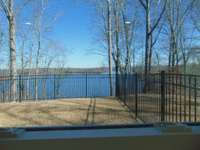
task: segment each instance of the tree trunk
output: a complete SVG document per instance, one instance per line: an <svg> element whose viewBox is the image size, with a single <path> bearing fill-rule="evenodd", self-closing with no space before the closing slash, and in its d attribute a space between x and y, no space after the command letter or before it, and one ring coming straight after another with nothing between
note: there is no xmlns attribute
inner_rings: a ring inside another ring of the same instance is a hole
<svg viewBox="0 0 200 150"><path fill-rule="evenodd" d="M171 69L171 63L172 51L171 46L169 50L168 63L168 70L170 73Z"/></svg>
<svg viewBox="0 0 200 150"><path fill-rule="evenodd" d="M126 74L130 73L130 69L131 71L130 66L130 62L131 64L130 59L131 51L130 47L129 43L130 45L130 40L129 42L130 38L129 36L131 35L129 35L130 29L128 26L128 25L125 24L125 39L126 51L125 66L125 72Z"/></svg>
<svg viewBox="0 0 200 150"><path fill-rule="evenodd" d="M25 97L24 81L23 79L24 71L25 66L24 65L24 47L25 43L26 42L22 41L22 47L20 48L21 52L21 67L20 76L19 81L20 79L19 84L20 90L19 88L20 93L19 93L21 96L19 100L21 102Z"/></svg>
<svg viewBox="0 0 200 150"><path fill-rule="evenodd" d="M118 7L118 3L116 3L115 6L116 7L114 11L115 25L115 39L116 55L115 65L116 73L116 93L118 97L119 95L120 90L119 87L119 81L120 83L119 78L120 80L119 76L121 68L120 69L121 65L120 67L121 64L120 59L121 54L119 46L119 37L120 39L119 34L119 20Z"/></svg>
<svg viewBox="0 0 200 150"><path fill-rule="evenodd" d="M111 1L109 0L107 0L108 4L108 58L109 70L109 74L110 90L110 96L114 95L113 94L113 92L112 89L113 91L112 84L112 23L111 8Z"/></svg>
<svg viewBox="0 0 200 150"><path fill-rule="evenodd" d="M38 67L39 69L39 60L41 45L40 34L39 32L38 39L38 46L36 59L36 63L35 78L35 99L37 102L38 98L38 78L37 80L39 72L39 71Z"/></svg>
<svg viewBox="0 0 200 150"><path fill-rule="evenodd" d="M151 25L150 10L150 3L151 2L147 1L146 10L146 37L145 52L145 71L144 69L145 77L145 85L144 92L148 91L147 90L148 84L148 79L149 71L148 69L149 57L151 49L151 34L150 36L151 29Z"/></svg>
<svg viewBox="0 0 200 150"><path fill-rule="evenodd" d="M10 55L10 77L11 81L10 92L10 97L12 101L16 101L17 87L16 78L17 74L16 61L16 40L15 23L15 17L13 11L13 1L11 0L9 0L9 14L8 18L9 26L9 39Z"/></svg>
<svg viewBox="0 0 200 150"><path fill-rule="evenodd" d="M151 44L149 50L148 63L148 73L151 73L152 60L153 48L153 42L152 44L153 40L152 42L153 39L153 35L151 34L149 38L150 38L149 41L151 41Z"/></svg>

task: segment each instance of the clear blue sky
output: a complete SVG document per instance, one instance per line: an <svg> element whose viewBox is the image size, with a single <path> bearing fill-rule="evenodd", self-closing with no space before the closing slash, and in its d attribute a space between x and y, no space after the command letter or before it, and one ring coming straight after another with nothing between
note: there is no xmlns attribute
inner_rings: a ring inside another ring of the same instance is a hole
<svg viewBox="0 0 200 150"><path fill-rule="evenodd" d="M53 30L47 34L47 37L56 41L57 41L66 47L67 51L66 52L67 56L65 62L65 67L85 68L100 67L105 64L107 64L106 58L96 54L89 52L92 50L96 51L102 48L95 39L97 37L96 26L94 22L93 23L95 16L96 18L94 6L90 5L87 0L49 0L48 7L45 9L44 20L51 20L59 14L56 21L53 25ZM5 15L2 10L0 13L0 18L2 19L1 26L2 30L5 31L4 36L4 47L0 49L0 56L2 56L0 59L0 67L5 67L8 65L9 57L8 42L7 38L8 34L8 23L6 19ZM26 23L32 24L33 19L32 12L34 5L28 5L20 11L20 16L21 17L17 16L17 31L24 29L26 33L29 27ZM21 55L19 51L21 43L21 39L17 37L17 56ZM16 0L15 6L17 10L23 1L19 0ZM17 57L17 65L20 61L21 58ZM26 35L32 35L30 32ZM36 4L37 1L34 1L34 4ZM24 51L29 50L29 47ZM40 0L37 2L41 2ZM56 50L55 53L56 56Z"/></svg>
<svg viewBox="0 0 200 150"><path fill-rule="evenodd" d="M69 50L69 55L66 59L67 67L93 67L102 66L103 63L106 63L106 59L103 57L99 55L89 54L88 51L90 49L99 49L99 45L95 44L94 40L95 34L94 30L91 28L95 28L94 24L92 23L93 19L91 18L95 17L95 15L94 8L86 2L82 2L74 0L59 0L56 4L54 1L54 6L50 5L51 8L48 8L49 13L53 15L54 15L60 11L62 15L63 16L60 16L56 22L55 26L54 31L51 35L55 39L62 42Z"/></svg>

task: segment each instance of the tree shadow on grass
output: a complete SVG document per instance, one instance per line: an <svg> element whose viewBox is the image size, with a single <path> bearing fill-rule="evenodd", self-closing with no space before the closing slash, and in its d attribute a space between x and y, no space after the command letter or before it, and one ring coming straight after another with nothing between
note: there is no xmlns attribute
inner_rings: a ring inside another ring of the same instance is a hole
<svg viewBox="0 0 200 150"><path fill-rule="evenodd" d="M29 118L18 115L13 112L10 111L11 107L9 110L8 108L2 109L1 107L0 111L4 111L2 112L8 116L8 121L10 117L11 117L17 120L23 121L27 121L31 124L35 124L40 125L42 124L40 122L33 119L34 118ZM12 125L15 125L15 123L12 123ZM17 126L18 126L17 122L16 125ZM10 126L9 124L8 126Z"/></svg>
<svg viewBox="0 0 200 150"><path fill-rule="evenodd" d="M35 110L34 111L40 112L42 116L46 116L45 117L44 121L39 121L40 117L40 115L34 118L35 117L28 117L28 115L26 116L20 115L20 114L18 111L17 113L12 111L13 107L14 106L10 106L2 109L1 107L0 111L3 113L4 113L8 120L12 118L13 118L18 121L8 124L8 126L18 126L26 124L25 126L35 126L40 125L38 126L44 125L76 125L79 123L71 121L70 120L72 119L61 119L58 114L58 116L52 113L51 110L46 110L43 108L38 108ZM23 111L23 115L25 113L31 113L31 112L25 109L28 112ZM50 124L49 123L45 124L45 122L50 122ZM23 123L26 122L28 123ZM21 110L20 112L22 112Z"/></svg>
<svg viewBox="0 0 200 150"><path fill-rule="evenodd" d="M23 125L27 126L56 125L82 125L109 124L116 123L120 124L122 120L127 120L131 121L129 116L128 115L128 109L126 109L119 104L119 106L118 107L118 102L117 100L112 103L110 103L106 104L106 100L102 105L102 101L95 98L91 98L90 101L84 101L83 103L79 101L73 101L75 102L70 101L62 103L46 105L40 105L39 102L36 106L32 107L31 105L23 105L23 107L19 105L19 107L14 105L2 107L2 109L0 106L0 111L1 111L7 115L4 116L8 115L8 120L10 115L11 119L12 118L16 119L16 124L11 122L11 125L17 125L15 126ZM32 113L32 111L36 111L36 113L31 114L29 115L28 113ZM117 106L113 108L112 109L112 105ZM72 117L68 116L67 115L72 115ZM63 116L62 112L65 113ZM69 104L70 102L71 106ZM17 122L18 119L19 122ZM27 112L27 116L26 115ZM66 113L66 117L65 116Z"/></svg>

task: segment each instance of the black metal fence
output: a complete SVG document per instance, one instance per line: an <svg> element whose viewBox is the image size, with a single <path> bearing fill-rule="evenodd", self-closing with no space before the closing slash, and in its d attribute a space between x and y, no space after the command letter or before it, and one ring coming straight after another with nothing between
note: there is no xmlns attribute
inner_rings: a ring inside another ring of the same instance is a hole
<svg viewBox="0 0 200 150"><path fill-rule="evenodd" d="M81 73L79 74L65 74L31 75L18 75L15 80L16 82L17 88L16 97L17 101L40 100L47 100L65 98L72 98L93 97L105 97L113 95L115 95L115 91L111 94L109 89L110 85L110 81L109 83L110 78L108 74L97 74L85 73ZM0 79L0 102L8 102L12 101L11 98L11 81L9 76L1 76ZM112 79L112 87L115 88L115 77L113 74Z"/></svg>
<svg viewBox="0 0 200 150"><path fill-rule="evenodd" d="M152 123L164 121L169 122L200 122L200 76L194 75L173 74L162 72L163 73L152 74L148 75L147 80L143 74L126 74L112 75L112 85L113 89L113 93L110 93L110 79L108 74L90 74L86 73L78 74L46 75L19 75L15 78L17 85L17 92L16 96L18 101L39 100L47 100L63 98L99 97L103 97L116 96L122 101L137 118L147 123ZM10 77L6 76L0 78L0 102L7 102L11 101L10 85L11 83Z"/></svg>
<svg viewBox="0 0 200 150"><path fill-rule="evenodd" d="M150 74L147 79L145 84L145 78L143 74L119 75L119 79L118 83L119 87L118 91L119 91L118 95L120 100L128 107L130 111L134 113L137 118L147 123L164 122L162 121L169 122L200 122L200 76L195 75L191 75L173 74L163 72L156 74Z"/></svg>

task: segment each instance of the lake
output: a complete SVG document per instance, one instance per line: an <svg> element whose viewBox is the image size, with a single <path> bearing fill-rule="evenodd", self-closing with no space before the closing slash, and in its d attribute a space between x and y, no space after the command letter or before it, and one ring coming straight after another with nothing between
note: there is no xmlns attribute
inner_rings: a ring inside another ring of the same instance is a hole
<svg viewBox="0 0 200 150"><path fill-rule="evenodd" d="M110 85L109 76L108 74L66 74L64 75L42 75L34 76L36 75L26 76L18 76L16 80L17 82L17 95L18 99L27 99L25 100L31 99L29 100L35 99L37 93L37 99L47 99L70 98L93 97L102 97L111 96L110 90L109 89ZM5 79L0 81L0 97L3 102L4 100L9 99L10 91L10 83L11 83L9 79ZM115 78L113 74L112 80L113 94L112 94L114 97L115 93ZM38 92L35 91L36 87Z"/></svg>

